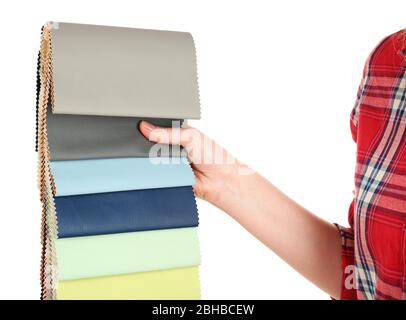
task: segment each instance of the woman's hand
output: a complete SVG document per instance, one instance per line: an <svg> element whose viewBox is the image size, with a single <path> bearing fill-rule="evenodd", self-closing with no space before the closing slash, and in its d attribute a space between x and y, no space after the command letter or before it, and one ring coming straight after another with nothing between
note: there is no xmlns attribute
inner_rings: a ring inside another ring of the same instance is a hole
<svg viewBox="0 0 406 320"><path fill-rule="evenodd" d="M153 142L167 144L177 144L183 146L191 163L196 179L196 183L194 189L196 196L217 205L220 195L227 193L239 174L249 173L250 169L239 162L223 148L195 128L166 128L158 127L144 120L140 124L140 130L146 138Z"/></svg>
<svg viewBox="0 0 406 320"><path fill-rule="evenodd" d="M226 212L250 232L300 273L336 299L340 296L342 271L341 266L341 239L335 226L315 216L288 197L262 176L242 164L235 159L225 150L194 128L160 128L142 120L140 130L150 141L167 144L179 144L183 146L191 162L197 179L194 188L197 196L206 200Z"/></svg>

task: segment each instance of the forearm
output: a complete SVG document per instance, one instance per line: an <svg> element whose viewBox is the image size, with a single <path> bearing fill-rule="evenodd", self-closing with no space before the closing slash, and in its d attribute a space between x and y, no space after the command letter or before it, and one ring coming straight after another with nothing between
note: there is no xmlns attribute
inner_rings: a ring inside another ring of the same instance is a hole
<svg viewBox="0 0 406 320"><path fill-rule="evenodd" d="M218 207L226 212L285 261L304 276L331 296L338 298L340 294L341 278L341 242L339 234L335 226L317 217L299 205L284 194L268 181L258 174L240 175L236 173L221 182L221 191L208 200Z"/></svg>
<svg viewBox="0 0 406 320"><path fill-rule="evenodd" d="M330 295L337 298L340 294L341 280L341 242L339 234L334 225L330 224L315 216L286 196L268 181L256 173L246 174L249 169L237 161L225 150L193 128L180 129L175 136L171 128L158 128L146 122L142 122L140 128L144 135L152 142L181 144L188 152L188 156L192 163L196 179L194 190L197 196L210 202L229 214L250 232L299 272ZM216 160L227 159L226 163Z"/></svg>

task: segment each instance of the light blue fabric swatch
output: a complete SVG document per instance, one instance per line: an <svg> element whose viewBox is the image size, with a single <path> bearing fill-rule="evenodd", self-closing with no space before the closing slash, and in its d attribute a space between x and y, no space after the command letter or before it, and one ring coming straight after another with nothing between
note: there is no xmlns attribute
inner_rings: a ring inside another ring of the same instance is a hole
<svg viewBox="0 0 406 320"><path fill-rule="evenodd" d="M185 158L114 158L112 159L78 160L60 161L52 161L51 166L56 184L56 196L62 196L109 192L172 187L189 186L194 184L194 175L190 166Z"/></svg>

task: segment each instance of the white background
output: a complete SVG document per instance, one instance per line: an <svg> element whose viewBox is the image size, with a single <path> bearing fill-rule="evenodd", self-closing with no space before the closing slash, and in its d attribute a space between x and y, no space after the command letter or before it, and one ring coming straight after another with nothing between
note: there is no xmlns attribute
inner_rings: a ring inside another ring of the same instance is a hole
<svg viewBox="0 0 406 320"><path fill-rule="evenodd" d="M48 20L170 30L191 31L196 41L202 113L202 120L192 123L225 146L238 157L251 165L301 204L327 220L346 224L348 207L352 196L355 147L350 137L349 115L354 102L364 63L369 53L384 36L406 27L406 3L402 1L216 1L72 1L16 1L0 3L1 57L0 62L1 144L0 189L0 299L37 299L39 295L38 271L40 250L39 243L40 204L36 187L36 155L34 151L35 89L36 60L42 24ZM200 200L200 236L202 260L200 271L203 299L328 299L327 295L305 280L224 213Z"/></svg>

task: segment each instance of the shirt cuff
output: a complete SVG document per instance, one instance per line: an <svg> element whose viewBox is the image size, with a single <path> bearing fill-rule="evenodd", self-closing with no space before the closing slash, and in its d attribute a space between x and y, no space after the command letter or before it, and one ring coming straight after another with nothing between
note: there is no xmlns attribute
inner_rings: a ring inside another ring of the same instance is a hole
<svg viewBox="0 0 406 320"><path fill-rule="evenodd" d="M341 253L342 269L341 291L340 298L342 300L357 300L356 283L355 271L354 248L354 234L353 229L343 227L337 224L335 224L339 232L341 237L342 249Z"/></svg>

